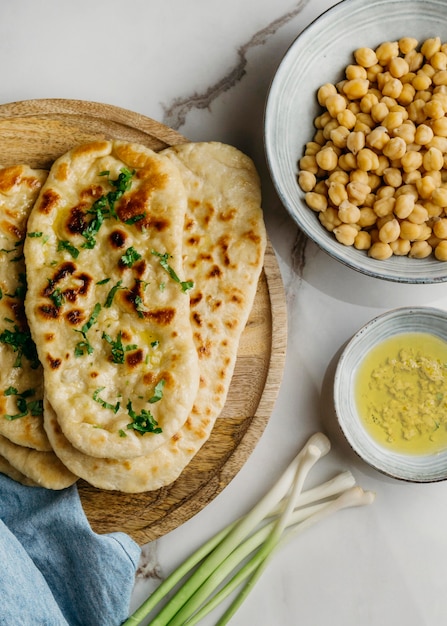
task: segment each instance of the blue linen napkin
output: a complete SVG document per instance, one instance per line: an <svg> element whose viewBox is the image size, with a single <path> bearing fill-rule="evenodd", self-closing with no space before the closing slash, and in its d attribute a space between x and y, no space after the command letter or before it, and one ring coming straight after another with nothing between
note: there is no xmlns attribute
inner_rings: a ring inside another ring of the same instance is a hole
<svg viewBox="0 0 447 626"><path fill-rule="evenodd" d="M118 532L100 536L93 532L82 508L76 485L60 491L24 486L0 473L0 626L118 626L128 617L130 600L141 549L127 534Z"/></svg>

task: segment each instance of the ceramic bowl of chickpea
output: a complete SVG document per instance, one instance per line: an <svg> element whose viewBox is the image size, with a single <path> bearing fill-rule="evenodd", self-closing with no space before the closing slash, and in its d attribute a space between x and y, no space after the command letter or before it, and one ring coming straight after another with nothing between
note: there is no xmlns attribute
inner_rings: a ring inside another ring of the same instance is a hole
<svg viewBox="0 0 447 626"><path fill-rule="evenodd" d="M284 57L272 82L265 111L265 149L271 176L282 203L303 232L333 258L369 276L404 283L433 283L447 281L447 4L442 0L378 0L371 4L368 0L345 0L327 11L298 36Z"/></svg>

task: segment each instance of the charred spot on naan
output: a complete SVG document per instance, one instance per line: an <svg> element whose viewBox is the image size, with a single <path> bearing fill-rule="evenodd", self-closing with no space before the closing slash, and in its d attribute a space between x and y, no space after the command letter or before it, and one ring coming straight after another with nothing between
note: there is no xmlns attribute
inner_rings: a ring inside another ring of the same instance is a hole
<svg viewBox="0 0 447 626"><path fill-rule="evenodd" d="M43 214L48 215L57 208L62 199L60 195L55 191L50 188L44 191L41 196L38 204L38 208L39 212Z"/></svg>
<svg viewBox="0 0 447 626"><path fill-rule="evenodd" d="M124 247L127 239L127 234L121 229L114 229L109 236L109 241L113 249L114 248L119 249Z"/></svg>

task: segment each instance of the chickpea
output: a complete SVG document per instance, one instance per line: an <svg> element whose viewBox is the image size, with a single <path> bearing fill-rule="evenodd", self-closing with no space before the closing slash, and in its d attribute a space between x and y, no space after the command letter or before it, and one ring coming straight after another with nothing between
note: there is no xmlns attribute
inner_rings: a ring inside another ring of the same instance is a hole
<svg viewBox="0 0 447 626"><path fill-rule="evenodd" d="M390 138L387 129L383 126L378 126L369 133L366 138L366 142L368 146L377 150L383 150L384 146L389 142Z"/></svg>
<svg viewBox="0 0 447 626"><path fill-rule="evenodd" d="M393 197L384 197L377 200L376 201L373 206L374 211L378 217L383 217L392 214L395 205L396 199Z"/></svg>
<svg viewBox="0 0 447 626"><path fill-rule="evenodd" d="M405 59L408 63L410 72L414 72L418 70L422 66L424 59L423 54L415 50L411 50L405 54Z"/></svg>
<svg viewBox="0 0 447 626"><path fill-rule="evenodd" d="M333 182L340 183L344 186L346 186L349 182L350 178L348 173L342 170L338 169L332 171L327 179L327 186L328 184Z"/></svg>
<svg viewBox="0 0 447 626"><path fill-rule="evenodd" d="M402 184L402 174L399 168L387 167L383 173L383 177L386 184L396 188L400 187Z"/></svg>
<svg viewBox="0 0 447 626"><path fill-rule="evenodd" d="M365 133L353 131L348 135L346 145L347 149L355 155L364 148L365 144Z"/></svg>
<svg viewBox="0 0 447 626"><path fill-rule="evenodd" d="M382 125L386 127L388 131L390 131L402 125L404 121L404 116L401 111L390 111L385 117L382 122Z"/></svg>
<svg viewBox="0 0 447 626"><path fill-rule="evenodd" d="M354 240L354 247L359 250L368 250L371 246L372 242L371 241L371 236L368 232L364 231L359 231L356 236Z"/></svg>
<svg viewBox="0 0 447 626"><path fill-rule="evenodd" d="M416 91L413 85L409 82L407 83L403 83L402 90L398 98L398 102L402 105L409 105L414 99Z"/></svg>
<svg viewBox="0 0 447 626"><path fill-rule="evenodd" d="M336 118L337 115L346 109L347 104L345 99L342 95L338 94L330 95L325 99L325 106L333 118Z"/></svg>
<svg viewBox="0 0 447 626"><path fill-rule="evenodd" d="M428 213L426 209L423 205L417 203L414 206L413 210L410 214L407 219L411 222L417 224L424 224L428 219Z"/></svg>
<svg viewBox="0 0 447 626"><path fill-rule="evenodd" d="M353 225L347 224L342 223L342 224L334 228L333 232L337 240L344 245L348 246L352 246L354 244L355 238L357 235L358 231Z"/></svg>
<svg viewBox="0 0 447 626"><path fill-rule="evenodd" d="M384 155L391 159L401 159L406 152L407 148L405 141L400 137L394 137L384 146L383 151Z"/></svg>
<svg viewBox="0 0 447 626"><path fill-rule="evenodd" d="M339 206L338 215L339 219L344 223L350 224L354 224L358 222L360 218L360 210L357 206L353 204L348 200L344 200Z"/></svg>
<svg viewBox="0 0 447 626"><path fill-rule="evenodd" d="M377 123L382 123L383 121L389 113L388 106L383 102L379 102L373 105L370 112L372 119Z"/></svg>
<svg viewBox="0 0 447 626"><path fill-rule="evenodd" d="M411 83L413 87L414 87L416 91L422 91L427 90L430 86L432 82L431 78L427 74L427 73L419 69L416 74Z"/></svg>
<svg viewBox="0 0 447 626"><path fill-rule="evenodd" d="M338 157L334 150L330 148L324 148L317 153L315 157L318 165L322 170L330 171L336 168L338 163Z"/></svg>
<svg viewBox="0 0 447 626"><path fill-rule="evenodd" d="M439 244L435 247L434 251L434 254L437 260L442 261L447 261L447 240L439 242Z"/></svg>
<svg viewBox="0 0 447 626"><path fill-rule="evenodd" d="M407 151L401 158L401 165L404 172L411 172L417 170L421 167L423 160L423 156L420 152L412 151Z"/></svg>
<svg viewBox="0 0 447 626"><path fill-rule="evenodd" d="M434 120L431 126L435 136L447 137L447 117L442 117L444 118Z"/></svg>
<svg viewBox="0 0 447 626"><path fill-rule="evenodd" d="M421 226L418 224L413 223L407 220L402 220L400 223L400 237L406 240L413 241L418 238L422 231Z"/></svg>
<svg viewBox="0 0 447 626"><path fill-rule="evenodd" d="M440 207L447 207L447 187L443 187L439 186L441 187L436 188L432 193L431 199L434 204Z"/></svg>
<svg viewBox="0 0 447 626"><path fill-rule="evenodd" d="M392 137L399 137L403 139L408 146L414 143L414 139L416 130L414 123L410 121L405 121L402 125L392 130Z"/></svg>
<svg viewBox="0 0 447 626"><path fill-rule="evenodd" d="M348 196L346 188L342 183L338 182L330 182L328 189L328 195L330 200L334 206L340 206L343 202L347 200Z"/></svg>
<svg viewBox="0 0 447 626"><path fill-rule="evenodd" d="M320 222L324 227L327 231L331 232L338 226L342 223L338 216L338 210L332 207L328 207L327 210L318 213L318 217Z"/></svg>
<svg viewBox="0 0 447 626"><path fill-rule="evenodd" d="M433 227L433 233L440 239L447 239L447 218L443 218L434 222Z"/></svg>
<svg viewBox="0 0 447 626"><path fill-rule="evenodd" d="M332 130L331 129L330 138L335 146L341 148L345 148L347 143L347 139L349 135L349 129L343 126L338 126Z"/></svg>
<svg viewBox="0 0 447 626"><path fill-rule="evenodd" d="M375 50L378 62L382 65L387 65L393 57L399 56L399 45L397 41L388 41L379 45Z"/></svg>
<svg viewBox="0 0 447 626"><path fill-rule="evenodd" d="M395 202L394 209L394 214L400 219L406 219L412 212L414 210L415 202L414 196L410 194L402 194L397 197Z"/></svg>
<svg viewBox="0 0 447 626"><path fill-rule="evenodd" d="M434 70L442 71L446 70L447 66L447 55L439 49L430 59L430 64L436 69Z"/></svg>
<svg viewBox="0 0 447 626"><path fill-rule="evenodd" d="M361 47L354 51L354 56L356 63L362 67L366 68L370 68L378 63L378 58L375 51L373 49L366 47Z"/></svg>
<svg viewBox="0 0 447 626"><path fill-rule="evenodd" d="M366 79L367 77L367 73L365 67L362 66L357 64L351 64L346 67L345 73L346 79L350 80L352 79L359 78Z"/></svg>
<svg viewBox="0 0 447 626"><path fill-rule="evenodd" d="M394 255L399 256L407 256L411 248L411 242L408 240L406 240L399 238L391 243L390 241L390 246L392 250Z"/></svg>
<svg viewBox="0 0 447 626"><path fill-rule="evenodd" d="M354 170L357 169L357 160L355 155L351 153L341 154L338 161L339 167L346 171Z"/></svg>
<svg viewBox="0 0 447 626"><path fill-rule="evenodd" d="M321 211L325 211L327 207L327 197L319 193L313 192L315 191L310 191L305 194L305 200L307 205L313 210L317 212Z"/></svg>
<svg viewBox="0 0 447 626"><path fill-rule="evenodd" d="M427 38L422 44L420 49L421 53L425 56L425 58L429 60L435 53L441 50L441 42L440 37L436 37L432 38Z"/></svg>
<svg viewBox="0 0 447 626"><path fill-rule="evenodd" d="M436 86L443 85L447 85L447 71L444 67L444 69L437 71L433 76L433 82Z"/></svg>
<svg viewBox="0 0 447 626"><path fill-rule="evenodd" d="M424 199L428 199L431 197L432 193L436 187L435 183L432 176L427 175L422 177L416 181L416 187L418 191L420 197Z"/></svg>
<svg viewBox="0 0 447 626"><path fill-rule="evenodd" d="M352 203L358 205L362 204L365 200L371 189L368 184L355 180L348 183L346 187L348 198Z"/></svg>
<svg viewBox="0 0 447 626"><path fill-rule="evenodd" d="M311 172L307 171L300 171L298 178L298 182L301 188L304 192L308 192L312 191L316 183L316 179L315 175Z"/></svg>
<svg viewBox="0 0 447 626"><path fill-rule="evenodd" d="M357 157L357 164L358 168L365 171L369 171L374 170L378 167L379 163L378 156L375 152L367 148L363 148L358 152Z"/></svg>
<svg viewBox="0 0 447 626"><path fill-rule="evenodd" d="M439 119L443 118L445 113L443 105L440 101L432 99L426 103L424 107L424 112L428 118L435 119Z"/></svg>
<svg viewBox="0 0 447 626"><path fill-rule="evenodd" d="M393 98L399 98L401 94L403 89L403 85L399 78L390 78L384 85L382 91L383 95L389 96Z"/></svg>
<svg viewBox="0 0 447 626"><path fill-rule="evenodd" d="M351 100L359 99L360 98L367 94L369 86L369 81L367 79L355 78L357 79L347 80L343 85L343 91L346 96Z"/></svg>
<svg viewBox="0 0 447 626"><path fill-rule="evenodd" d="M400 234L400 227L399 223L397 219L392 219L387 222L380 228L379 233L379 240L385 243L390 243L393 241L397 240Z"/></svg>
<svg viewBox="0 0 447 626"><path fill-rule="evenodd" d="M337 121L340 125L340 126L350 130L355 126L357 120L356 115L349 109L347 108L337 114Z"/></svg>
<svg viewBox="0 0 447 626"><path fill-rule="evenodd" d="M430 147L423 157L423 166L426 171L434 171L432 170L438 171L442 169L443 165L443 154L438 148Z"/></svg>
<svg viewBox="0 0 447 626"><path fill-rule="evenodd" d="M361 228L367 228L372 226L376 223L377 219L377 215L371 207L367 207L363 206L365 207L360 208L360 217L357 223Z"/></svg>
<svg viewBox="0 0 447 626"><path fill-rule="evenodd" d="M349 177L350 182L359 182L367 185L368 183L368 173L364 171L356 169L350 172Z"/></svg>
<svg viewBox="0 0 447 626"><path fill-rule="evenodd" d="M330 96L337 94L337 90L334 84L326 83L319 88L317 95L318 102L321 106L325 106L326 99Z"/></svg>
<svg viewBox="0 0 447 626"><path fill-rule="evenodd" d="M415 241L411 246L408 256L412 258L416 258L421 259L428 257L432 252L432 248L427 241Z"/></svg>
<svg viewBox="0 0 447 626"><path fill-rule="evenodd" d="M414 38L408 37L404 37L400 39L398 43L400 51L405 55L416 48L418 44L418 40Z"/></svg>
<svg viewBox="0 0 447 626"><path fill-rule="evenodd" d="M422 124L427 118L427 117L424 111L425 101L421 98L415 98L409 105L407 110L410 120L417 124Z"/></svg>
<svg viewBox="0 0 447 626"><path fill-rule="evenodd" d="M368 256L369 256L377 260L385 260L391 257L393 253L391 246L387 243L379 241L372 244L368 251Z"/></svg>
<svg viewBox="0 0 447 626"><path fill-rule="evenodd" d="M426 124L421 124L416 128L415 139L415 143L421 145L425 145L429 143L433 138L434 134L432 129Z"/></svg>

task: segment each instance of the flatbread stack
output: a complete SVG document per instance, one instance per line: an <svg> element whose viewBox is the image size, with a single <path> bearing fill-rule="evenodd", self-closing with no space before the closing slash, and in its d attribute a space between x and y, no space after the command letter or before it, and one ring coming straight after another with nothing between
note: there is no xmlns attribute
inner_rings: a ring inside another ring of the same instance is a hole
<svg viewBox="0 0 447 626"><path fill-rule="evenodd" d="M259 179L251 160L235 148L217 142L187 143L157 153L143 146L119 141L101 141L76 147L55 161L47 177L43 172L38 193L23 209L25 223L29 211L22 272L16 274L16 283L27 281L24 322L29 328L34 345L33 386L23 377L23 384L4 381L0 421L38 420L44 452L54 457L73 482L78 476L98 488L133 493L154 490L174 482L209 437L224 405L236 361L239 340L252 307L263 263L266 235L262 216ZM32 473L24 461L19 465L3 451L0 439L0 453L12 468L8 473L0 463L0 470L15 478L53 488L62 488L44 465ZM31 450L31 435L13 443L13 436L0 429L0 436L10 444ZM17 402L17 411L29 407L28 416L6 419L14 410L5 403ZM0 348L17 358L13 345L3 342ZM38 417L30 414L36 400L42 410ZM14 265L5 257L5 265L10 273ZM7 273L0 274L2 289ZM30 388L35 389L35 396L27 395ZM23 230L16 241L23 242ZM23 298L24 288L16 293Z"/></svg>
<svg viewBox="0 0 447 626"><path fill-rule="evenodd" d="M68 470L54 453L45 431L43 423L43 374L31 336L24 310L24 299L26 288L26 271L23 253L23 245L29 213L47 176L47 171L34 170L24 164L0 169L0 395L0 471L20 482L30 485L38 485L53 489L60 489L75 483L78 478Z"/></svg>

